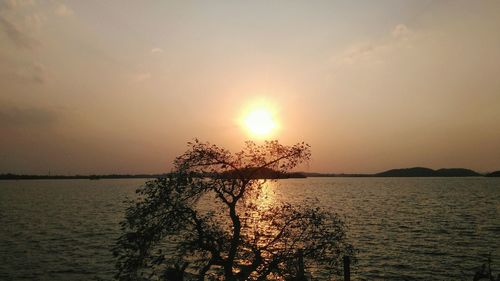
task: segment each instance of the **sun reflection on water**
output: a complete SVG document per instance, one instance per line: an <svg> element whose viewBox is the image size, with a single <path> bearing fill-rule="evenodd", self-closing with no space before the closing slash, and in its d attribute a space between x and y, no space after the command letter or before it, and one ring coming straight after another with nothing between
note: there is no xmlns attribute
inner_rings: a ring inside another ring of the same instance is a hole
<svg viewBox="0 0 500 281"><path fill-rule="evenodd" d="M277 234L278 230L273 225L273 209L278 203L276 199L275 191L278 185L276 181L263 180L258 183L258 185L252 197L246 204L247 211L245 220L247 228L246 230L248 237L255 241L257 246L263 246L270 242L272 238Z"/></svg>
<svg viewBox="0 0 500 281"><path fill-rule="evenodd" d="M276 203L275 196L275 190L277 186L278 185L276 181L271 181L267 180L269 181L264 181L259 191L259 195L256 199L256 205L257 205L259 209L264 210L270 207L274 204Z"/></svg>

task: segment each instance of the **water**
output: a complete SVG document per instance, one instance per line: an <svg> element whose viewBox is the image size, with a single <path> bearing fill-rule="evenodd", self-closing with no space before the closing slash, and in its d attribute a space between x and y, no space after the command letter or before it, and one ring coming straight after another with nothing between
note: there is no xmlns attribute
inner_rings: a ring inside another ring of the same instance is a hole
<svg viewBox="0 0 500 281"><path fill-rule="evenodd" d="M474 270L485 261L484 257L491 251L495 271L500 274L500 179L490 178L310 178L282 180L272 186L271 199L299 202L306 198L319 197L319 204L337 212L348 220L350 238L359 251L359 262L355 272L355 280L470 280ZM84 180L0 181L0 280L111 280L115 272L114 260L109 250L119 234L119 221L123 220L124 199L135 197L135 189L145 181L137 179L88 181Z"/></svg>

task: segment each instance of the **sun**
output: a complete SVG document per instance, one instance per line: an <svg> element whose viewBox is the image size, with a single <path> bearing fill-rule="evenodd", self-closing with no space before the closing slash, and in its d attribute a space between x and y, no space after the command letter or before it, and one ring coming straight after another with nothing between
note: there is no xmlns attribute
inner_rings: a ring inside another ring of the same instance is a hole
<svg viewBox="0 0 500 281"><path fill-rule="evenodd" d="M273 118L271 111L265 108L256 108L251 110L245 118L244 123L247 129L254 135L258 137L264 137L270 135L276 127L276 123Z"/></svg>

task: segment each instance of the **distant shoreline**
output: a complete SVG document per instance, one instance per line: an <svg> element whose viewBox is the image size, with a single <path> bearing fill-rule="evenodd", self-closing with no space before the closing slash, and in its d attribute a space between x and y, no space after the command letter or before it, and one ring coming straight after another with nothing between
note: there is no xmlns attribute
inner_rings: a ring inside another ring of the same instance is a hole
<svg viewBox="0 0 500 281"><path fill-rule="evenodd" d="M371 174L322 173L304 172L294 172L294 173L270 177L266 178L297 178L320 177L500 177L500 171L497 171L485 174L478 173L472 170L463 168L452 168L435 170L421 167L416 167L412 168L394 169L379 173ZM169 173L159 174L121 174L99 175L21 175L8 173L6 174L0 174L0 180L32 180L49 179L53 180L60 179L86 179L90 180L109 179L148 179L168 177Z"/></svg>

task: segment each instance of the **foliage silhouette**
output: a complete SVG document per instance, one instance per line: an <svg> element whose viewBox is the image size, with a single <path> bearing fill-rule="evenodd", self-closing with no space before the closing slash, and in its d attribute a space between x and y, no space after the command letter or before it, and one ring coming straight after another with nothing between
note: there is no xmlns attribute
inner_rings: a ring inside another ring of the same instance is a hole
<svg viewBox="0 0 500 281"><path fill-rule="evenodd" d="M334 213L312 206L311 202L297 206L287 203L260 204L268 180L256 177L262 170L271 169L279 173L286 173L310 157L309 145L302 143L291 146L284 146L275 141L268 141L261 145L248 141L242 151L234 154L220 147L196 140L188 145L188 150L174 161L175 169L168 177L147 182L138 192L139 196L126 211L126 217L122 224L123 233L117 241L114 251L117 261L118 272L116 276L118 280L182 280L186 275L188 279L207 280L302 280L304 264L327 276L340 273L343 255L353 255L353 247L347 242L344 222ZM205 178L199 175L212 175Z"/></svg>

